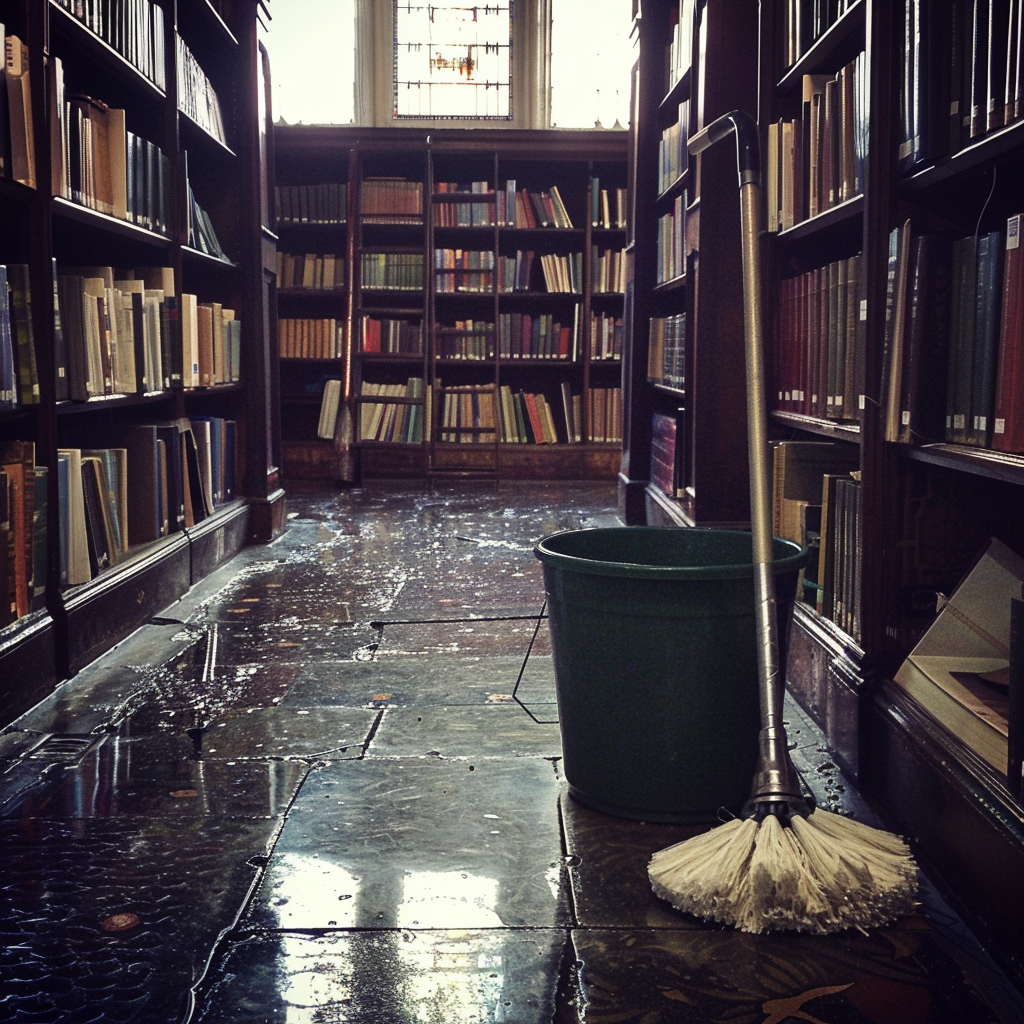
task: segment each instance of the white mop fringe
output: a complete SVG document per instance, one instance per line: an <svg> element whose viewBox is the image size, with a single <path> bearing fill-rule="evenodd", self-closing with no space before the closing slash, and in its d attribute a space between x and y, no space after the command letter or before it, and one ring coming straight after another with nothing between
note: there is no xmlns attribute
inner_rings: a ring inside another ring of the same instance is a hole
<svg viewBox="0 0 1024 1024"><path fill-rule="evenodd" d="M883 925L912 912L916 906L917 869L907 844L899 837L818 808L806 817L795 814L787 828L772 814L759 824L752 819L737 819L654 854L647 869L654 892L679 910L751 933L787 930L826 934L853 928L863 931Z"/></svg>

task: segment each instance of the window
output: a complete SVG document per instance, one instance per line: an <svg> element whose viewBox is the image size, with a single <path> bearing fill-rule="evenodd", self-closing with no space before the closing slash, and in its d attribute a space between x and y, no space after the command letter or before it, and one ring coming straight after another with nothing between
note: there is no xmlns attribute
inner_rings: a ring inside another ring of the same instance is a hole
<svg viewBox="0 0 1024 1024"><path fill-rule="evenodd" d="M394 0L394 94L393 115L396 119L461 118L510 120L512 116L512 2L474 4L461 0Z"/></svg>
<svg viewBox="0 0 1024 1024"><path fill-rule="evenodd" d="M421 0L291 0L273 4L265 41L270 59L274 120L304 124L427 125L458 117L460 124L503 125L519 128L579 128L624 126L628 123L629 81L632 62L631 5L625 0L521 0L476 4L467 0L431 3Z"/></svg>

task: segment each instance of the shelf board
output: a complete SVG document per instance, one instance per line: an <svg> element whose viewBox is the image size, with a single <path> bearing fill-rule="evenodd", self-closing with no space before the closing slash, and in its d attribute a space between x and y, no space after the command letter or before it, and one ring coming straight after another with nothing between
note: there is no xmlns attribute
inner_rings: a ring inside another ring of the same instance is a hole
<svg viewBox="0 0 1024 1024"><path fill-rule="evenodd" d="M82 21L56 3L49 3L49 26L51 34L66 36L76 48L82 51L90 63L112 73L134 92L136 96L154 103L163 103L166 98L166 92L106 41L95 33Z"/></svg>
<svg viewBox="0 0 1024 1024"><path fill-rule="evenodd" d="M685 273L669 281L657 283L652 290L654 295L666 294L684 289L686 286L687 277Z"/></svg>
<svg viewBox="0 0 1024 1024"><path fill-rule="evenodd" d="M777 87L780 92L800 91L804 74L816 73L823 70L837 71L856 56L864 48L867 0L856 0L808 49L781 78Z"/></svg>
<svg viewBox="0 0 1024 1024"><path fill-rule="evenodd" d="M981 448L941 443L917 447L901 446L901 450L908 459L945 467L1018 485L1024 484L1024 455L1014 455Z"/></svg>
<svg viewBox="0 0 1024 1024"><path fill-rule="evenodd" d="M54 197L52 210L56 218L90 227L140 243L157 248L169 250L174 246L172 240L164 235L141 227L131 222L119 219L73 202L62 197Z"/></svg>
<svg viewBox="0 0 1024 1024"><path fill-rule="evenodd" d="M861 194L834 206L783 231L778 232L775 237L778 244L785 246L793 246L805 244L809 238L826 242L844 233L852 232L860 226L864 211L864 198ZM858 233L855 240L859 246L860 238Z"/></svg>
<svg viewBox="0 0 1024 1024"><path fill-rule="evenodd" d="M859 423L843 421L832 421L796 413L775 410L770 413L770 417L774 422L807 432L859 442L861 434Z"/></svg>
<svg viewBox="0 0 1024 1024"><path fill-rule="evenodd" d="M672 84L659 105L659 113L671 113L673 117L677 115L679 103L690 94L691 68L688 67L678 79Z"/></svg>
<svg viewBox="0 0 1024 1024"><path fill-rule="evenodd" d="M1011 153L1019 153L1024 141L1024 119L1020 119L994 132L979 139L956 152L933 163L910 172L900 183L901 189L912 192L921 192L947 183L961 176L984 168L994 160Z"/></svg>

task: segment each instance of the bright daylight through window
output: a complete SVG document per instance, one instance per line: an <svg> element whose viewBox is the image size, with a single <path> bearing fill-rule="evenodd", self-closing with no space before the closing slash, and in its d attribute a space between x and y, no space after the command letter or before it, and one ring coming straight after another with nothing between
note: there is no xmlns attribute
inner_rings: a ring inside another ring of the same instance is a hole
<svg viewBox="0 0 1024 1024"><path fill-rule="evenodd" d="M386 7L370 0L288 0L273 5L265 39L270 56L275 120L293 124L348 124L356 122L355 88L356 64L356 12L359 5L375 21L374 66L380 88L386 86L391 123L429 117L507 120L523 98L514 95L509 85L517 53L514 39L509 46L509 24L513 14L513 2L472 5L465 1L430 5L412 0L395 0ZM630 38L630 0L551 0L550 125L559 128L624 127L628 125L629 77L634 55ZM382 10L396 18L387 39L378 24ZM418 35L421 45L395 52L395 38L412 43Z"/></svg>

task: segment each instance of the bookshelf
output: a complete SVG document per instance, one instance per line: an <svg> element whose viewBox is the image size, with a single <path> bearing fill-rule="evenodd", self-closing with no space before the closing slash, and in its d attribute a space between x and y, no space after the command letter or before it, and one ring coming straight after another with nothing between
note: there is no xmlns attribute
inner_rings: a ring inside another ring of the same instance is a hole
<svg viewBox="0 0 1024 1024"><path fill-rule="evenodd" d="M275 130L279 191L316 177L318 162L348 167L350 221L330 228L322 246L348 249L352 268L344 353L325 366L283 359L282 382L295 370L284 411L308 406L308 418L287 443L293 472L339 479L465 475L513 478L613 476L619 455L624 288L625 132L557 132L314 128L282 126ZM323 380L343 380L342 416L352 417L331 439L317 437L313 425ZM295 311L291 289L279 290L279 316ZM292 229L279 221L282 238Z"/></svg>
<svg viewBox="0 0 1024 1024"><path fill-rule="evenodd" d="M0 623L0 712L7 722L176 599L245 542L272 537L283 525L283 495L277 479L276 415L271 402L268 303L275 245L266 213L268 67L258 40L255 3L167 5L140 0L105 9L28 0L3 6L1 15L17 73L3 123L12 156L0 181L1 263L12 286L14 318L0 324L0 374L14 366L17 391L0 399L0 447L3 453L4 553L0 566L11 603Z"/></svg>
<svg viewBox="0 0 1024 1024"><path fill-rule="evenodd" d="M757 112L764 158L766 321L770 326L770 395L777 531L819 549L799 596L789 642L787 686L825 730L835 757L887 816L890 827L911 837L918 856L1011 976L1024 983L1019 877L1024 866L1024 822L1019 762L1009 762L1007 747L1019 742L1007 689L971 681L975 711L965 710L936 679L908 671L911 653L993 539L1018 554L1024 550L1024 448L1016 431L1021 396L1012 374L1020 353L1018 239L1024 139L1018 3L935 5L854 0L833 5L761 5L758 37L746 51L758 65L758 89L737 105ZM624 506L637 522L667 514L676 523L701 522L674 483L695 469L666 455L666 436L686 432L686 452L726 448L724 436L698 414L702 391L699 324L688 318L682 372L672 364L674 316L691 313L714 238L695 243L676 309L659 305L658 218L668 215L668 198L688 180L704 215L708 168L667 168L656 146L682 102L664 71L680 4L643 5L634 144L637 204L660 188L645 228L638 208L631 345L625 360L633 387L626 413L631 433L624 465ZM711 48L717 4L709 0L696 24L689 80L699 65L706 81L737 60ZM982 627L1009 660L1009 597ZM630 488L639 489L652 447L645 509ZM687 238L700 229L689 197ZM991 12L993 31L978 31ZM973 358L957 361L965 345Z"/></svg>
<svg viewBox="0 0 1024 1024"><path fill-rule="evenodd" d="M696 21L694 4L664 3L645 5L637 26L641 56L634 74L631 161L633 223L631 228L628 339L623 375L625 395L625 444L619 476L620 512L628 523L652 522L711 527L739 527L749 522L745 421L739 215L734 155L723 146L691 161L686 154L686 137L719 115L736 108L753 109L757 94L757 4L743 4L726 12L722 4L697 4L701 17Z"/></svg>

